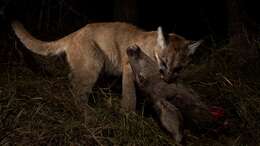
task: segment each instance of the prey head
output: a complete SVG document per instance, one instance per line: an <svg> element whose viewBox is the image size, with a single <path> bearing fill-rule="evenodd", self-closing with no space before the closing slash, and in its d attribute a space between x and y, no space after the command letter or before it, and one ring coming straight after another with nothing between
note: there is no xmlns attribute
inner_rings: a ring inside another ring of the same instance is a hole
<svg viewBox="0 0 260 146"><path fill-rule="evenodd" d="M156 77L160 77L160 74L157 68L156 62L155 62L140 49L137 45L134 45L127 48L127 53L129 61L129 62L134 73L136 77L137 82L141 83L142 84L149 79Z"/></svg>

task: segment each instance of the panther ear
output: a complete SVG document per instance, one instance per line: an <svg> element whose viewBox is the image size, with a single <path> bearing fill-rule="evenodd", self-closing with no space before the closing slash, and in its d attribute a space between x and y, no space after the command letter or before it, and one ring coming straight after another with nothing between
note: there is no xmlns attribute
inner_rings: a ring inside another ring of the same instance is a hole
<svg viewBox="0 0 260 146"><path fill-rule="evenodd" d="M200 40L198 41L193 41L189 42L188 47L188 55L190 55L194 54L196 50L200 45L203 41L204 40Z"/></svg>
<svg viewBox="0 0 260 146"><path fill-rule="evenodd" d="M157 30L157 43L160 47L162 49L166 48L166 40L161 26L159 26Z"/></svg>

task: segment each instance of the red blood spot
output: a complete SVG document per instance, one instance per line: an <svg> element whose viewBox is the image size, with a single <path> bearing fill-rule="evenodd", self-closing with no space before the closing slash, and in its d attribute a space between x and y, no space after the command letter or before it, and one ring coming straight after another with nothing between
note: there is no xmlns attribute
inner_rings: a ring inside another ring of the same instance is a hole
<svg viewBox="0 0 260 146"><path fill-rule="evenodd" d="M214 119L214 120L218 120L220 118L224 116L224 109L220 107L214 106L213 106L208 109L209 111L212 115Z"/></svg>

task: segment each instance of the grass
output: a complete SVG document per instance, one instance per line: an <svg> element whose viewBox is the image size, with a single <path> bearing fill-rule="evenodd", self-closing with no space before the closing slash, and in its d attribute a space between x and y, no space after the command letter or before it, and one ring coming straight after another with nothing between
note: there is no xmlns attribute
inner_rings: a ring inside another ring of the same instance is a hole
<svg viewBox="0 0 260 146"><path fill-rule="evenodd" d="M65 146L98 145L102 146L117 145L150 145L154 146L163 145L176 145L171 138L158 124L154 118L141 107L136 113L122 114L118 112L119 106L120 92L120 79L114 79L111 81L104 80L94 88L94 92L91 96L89 105L82 103L72 94L67 76L67 70L63 71L65 65L61 66L57 62L58 69L55 70L54 76L50 76L43 73L35 73L24 64L17 61L11 61L15 58L12 55L7 62L1 63L0 82L0 145L56 145ZM211 49L211 53L206 56L202 56L203 60L190 66L183 74L182 81L194 88L208 104L222 106L225 110L226 119L230 126L220 132L213 132L207 131L201 134L187 131L187 145L192 146L253 146L258 145L260 134L260 97L259 99L260 92L259 61L241 65L238 61L239 55L234 48L224 44L225 47L218 49ZM11 47L6 43L2 43L2 47ZM13 47L11 52L18 51Z"/></svg>
<svg viewBox="0 0 260 146"><path fill-rule="evenodd" d="M148 143L152 145L174 145L174 142L165 134L151 117L145 117L141 114L121 114L117 112L117 107L113 105L118 103L118 97L117 93L112 93L108 89L96 87L93 96L101 96L92 101L92 106L81 103L71 94L70 90L69 83L66 77L55 77L51 78L37 75L28 69L22 66L15 66L7 69L1 73L0 99L0 110L1 116L0 129L0 145L11 145L15 144L22 145L145 145ZM112 105L108 104L110 100L113 100ZM109 97L114 98L109 100Z"/></svg>
<svg viewBox="0 0 260 146"><path fill-rule="evenodd" d="M229 135L236 136L236 137L233 143L236 145L258 145L260 142L258 138L260 135L259 115L260 113L260 90L259 63L259 59L255 59L250 61L246 60L242 60L243 63L240 62L243 55L238 52L237 48L234 48L231 46L226 45L226 46L215 51L207 57L207 62L194 65L188 70L187 69L186 74L183 80L186 84L190 84L203 98L208 104L212 104L217 105L224 107L226 114L231 126L228 131Z"/></svg>

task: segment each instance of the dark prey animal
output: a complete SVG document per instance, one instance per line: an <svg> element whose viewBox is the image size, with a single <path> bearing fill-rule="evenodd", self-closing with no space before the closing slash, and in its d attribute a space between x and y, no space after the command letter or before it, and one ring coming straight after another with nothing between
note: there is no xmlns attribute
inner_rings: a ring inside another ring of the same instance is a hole
<svg viewBox="0 0 260 146"><path fill-rule="evenodd" d="M141 91L148 95L150 101L153 105L156 110L160 120L165 129L169 131L177 141L181 141L180 138L182 134L182 116L183 116L184 121L192 122L197 126L202 125L205 123L211 123L215 120L213 116L206 105L201 101L199 97L195 92L190 89L178 84L171 83L171 84L166 83L161 77L160 73L156 67L156 63L152 60L145 54L141 50L138 46L134 45L127 49L127 53L129 60L131 66L135 76L136 82ZM182 115L179 115L179 109ZM180 135L177 138L176 135Z"/></svg>

